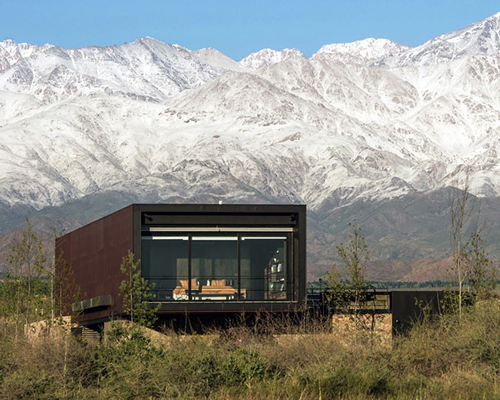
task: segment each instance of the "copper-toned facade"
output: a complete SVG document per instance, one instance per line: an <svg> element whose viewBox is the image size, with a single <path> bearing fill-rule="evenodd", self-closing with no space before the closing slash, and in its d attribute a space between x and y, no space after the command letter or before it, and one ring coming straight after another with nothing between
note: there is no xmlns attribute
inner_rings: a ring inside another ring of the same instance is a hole
<svg viewBox="0 0 500 400"><path fill-rule="evenodd" d="M73 272L75 281L79 288L83 300L111 294L112 302L111 306L104 308L96 308L90 313L84 313L79 317L80 321L96 320L109 317L111 315L119 315L122 311L122 304L121 299L118 295L118 288L123 278L120 268L123 256L133 249L133 205L125 208L98 220L56 239L56 256L65 259ZM66 308L72 309L69 303Z"/></svg>

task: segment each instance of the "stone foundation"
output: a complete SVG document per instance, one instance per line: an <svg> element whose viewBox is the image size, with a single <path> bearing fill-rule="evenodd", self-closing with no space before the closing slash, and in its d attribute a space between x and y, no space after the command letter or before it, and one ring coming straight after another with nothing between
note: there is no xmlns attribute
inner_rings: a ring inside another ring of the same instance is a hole
<svg viewBox="0 0 500 400"><path fill-rule="evenodd" d="M388 313L384 314L376 314L372 315L368 314L353 315L345 314L337 314L332 316L332 332L340 341L348 343L353 339L364 337L374 338L382 344L392 344L392 314Z"/></svg>

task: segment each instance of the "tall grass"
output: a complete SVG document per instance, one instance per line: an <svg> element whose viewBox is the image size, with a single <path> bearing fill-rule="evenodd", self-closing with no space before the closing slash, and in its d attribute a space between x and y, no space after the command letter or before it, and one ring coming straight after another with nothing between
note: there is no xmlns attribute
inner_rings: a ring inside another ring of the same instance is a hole
<svg viewBox="0 0 500 400"><path fill-rule="evenodd" d="M394 339L392 347L382 346L365 331L350 331L351 340L342 340L330 333L329 321L307 316L293 323L287 318L268 318L264 313L252 327L237 323L224 330L215 330L208 335L185 335L168 331L164 344L152 341L141 330L117 325L108 332L106 340L98 345L70 338L66 340L45 338L34 341L14 340L4 329L0 343L0 399L36 398L41 399L153 399L359 399L381 398L398 399L500 399L500 300L488 300L477 304L466 311L460 319L451 315L432 321L427 320L417 324L408 336Z"/></svg>

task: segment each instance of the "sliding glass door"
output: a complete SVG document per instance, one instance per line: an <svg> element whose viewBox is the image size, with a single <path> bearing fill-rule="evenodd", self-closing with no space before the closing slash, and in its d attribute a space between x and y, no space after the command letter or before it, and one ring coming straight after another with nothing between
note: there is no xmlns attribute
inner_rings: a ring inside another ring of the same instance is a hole
<svg viewBox="0 0 500 400"><path fill-rule="evenodd" d="M236 235L230 236L207 236L193 235L191 238L191 275L192 279L191 298L192 301L208 300L236 300L238 297L238 238Z"/></svg>
<svg viewBox="0 0 500 400"><path fill-rule="evenodd" d="M241 282L241 289L244 300L286 300L287 296L287 287L286 283L287 271L287 240L286 236L271 237L242 235L240 238Z"/></svg>

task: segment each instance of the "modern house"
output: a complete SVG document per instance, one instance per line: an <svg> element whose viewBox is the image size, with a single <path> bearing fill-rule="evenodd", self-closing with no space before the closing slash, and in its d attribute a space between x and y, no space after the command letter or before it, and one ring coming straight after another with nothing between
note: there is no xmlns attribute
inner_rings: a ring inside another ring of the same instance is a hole
<svg viewBox="0 0 500 400"><path fill-rule="evenodd" d="M161 319L176 314L217 313L229 313L268 311L283 312L296 310L304 304L306 293L306 205L222 205L134 204L56 239L56 254L64 259L70 266L82 294L81 299L72 305L73 309L80 311L79 322L87 325L96 324L123 314L119 285L125 278L120 269L123 258L130 250L141 262L142 276L155 286L151 293L151 303L161 303L157 316Z"/></svg>

